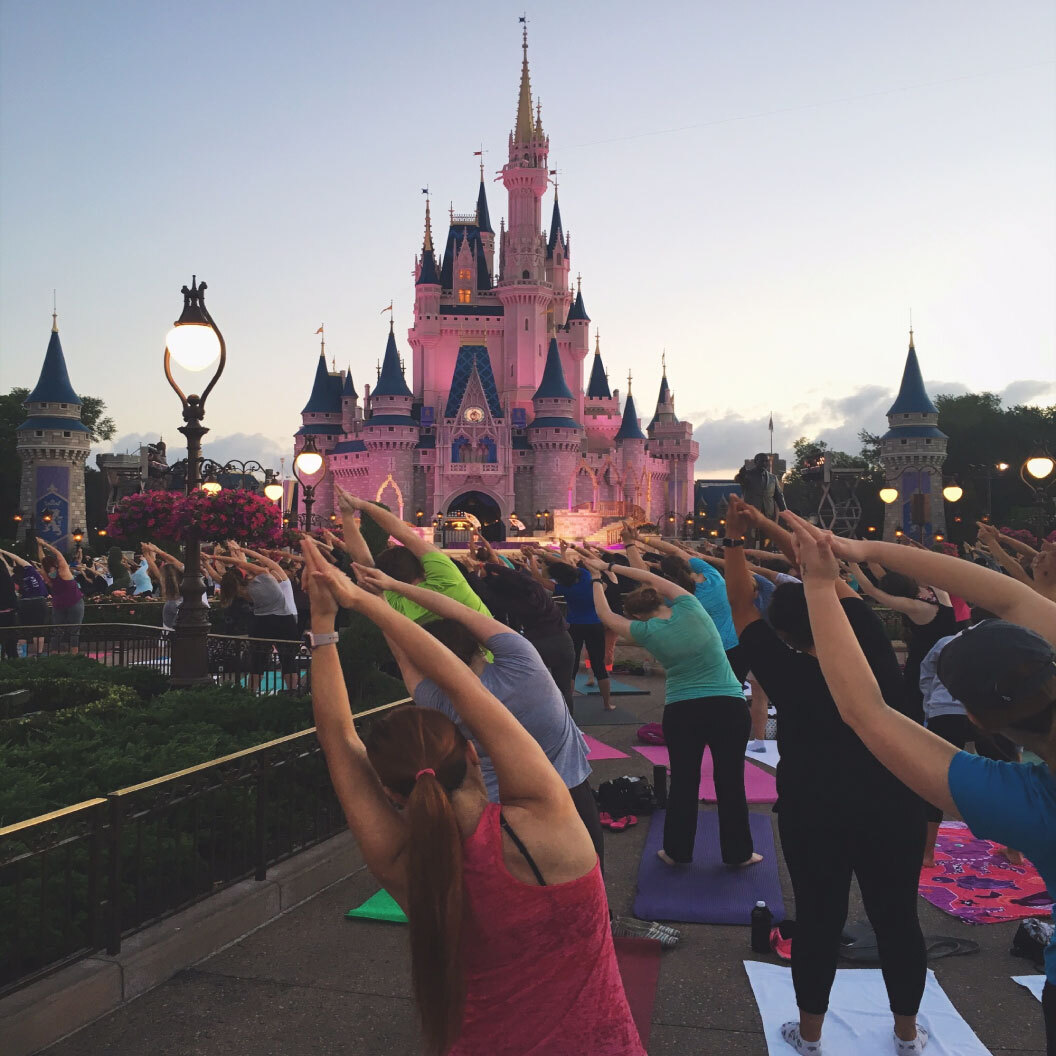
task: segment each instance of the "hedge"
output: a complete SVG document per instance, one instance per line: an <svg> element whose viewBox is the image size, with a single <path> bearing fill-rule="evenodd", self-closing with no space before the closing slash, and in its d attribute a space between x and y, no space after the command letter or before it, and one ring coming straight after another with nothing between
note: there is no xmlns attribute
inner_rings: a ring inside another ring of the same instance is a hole
<svg viewBox="0 0 1056 1056"><path fill-rule="evenodd" d="M26 710L54 710L74 704L61 704L49 708L46 691L40 683L66 683L75 680L132 687L141 700L148 700L168 689L168 675L148 667L125 667L104 665L88 657L79 655L59 655L48 657L0 661L0 691L21 688L30 689L33 694L33 702Z"/></svg>

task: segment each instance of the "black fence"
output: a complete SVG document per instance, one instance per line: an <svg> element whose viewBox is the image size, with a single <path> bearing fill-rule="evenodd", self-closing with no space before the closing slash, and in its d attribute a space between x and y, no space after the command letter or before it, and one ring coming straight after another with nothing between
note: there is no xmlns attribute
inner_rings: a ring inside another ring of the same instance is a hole
<svg viewBox="0 0 1056 1056"><path fill-rule="evenodd" d="M249 877L264 881L269 868L344 830L346 823L331 787L323 755L312 728L185 770L0 829L0 994L11 992L97 951L119 954L123 939ZM361 729L372 717L406 701L396 701L356 716Z"/></svg>
<svg viewBox="0 0 1056 1056"><path fill-rule="evenodd" d="M173 632L160 627L136 624L99 624L21 626L0 628L0 639L5 655L52 656L69 654L75 651L106 666L135 666L152 668L166 675L170 673L170 643ZM281 692L303 694L310 690L310 653L301 641L275 640L208 634L209 670L217 685L242 686L262 695Z"/></svg>

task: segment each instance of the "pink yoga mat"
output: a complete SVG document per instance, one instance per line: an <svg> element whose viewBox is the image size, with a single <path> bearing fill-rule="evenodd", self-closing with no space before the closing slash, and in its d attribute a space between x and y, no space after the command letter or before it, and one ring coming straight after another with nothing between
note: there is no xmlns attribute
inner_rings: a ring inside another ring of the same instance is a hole
<svg viewBox="0 0 1056 1056"><path fill-rule="evenodd" d="M626 753L607 745L587 734L582 734L589 750L587 756L588 761L594 761L631 758Z"/></svg>
<svg viewBox="0 0 1056 1056"><path fill-rule="evenodd" d="M777 802L776 782L773 775L745 761L744 768L744 779L747 802L763 804ZM716 798L713 774L713 763L710 750L706 749L702 761L699 799L703 801L714 802ZM634 746L634 750L642 755L655 765L664 765L670 768L669 755L667 746Z"/></svg>

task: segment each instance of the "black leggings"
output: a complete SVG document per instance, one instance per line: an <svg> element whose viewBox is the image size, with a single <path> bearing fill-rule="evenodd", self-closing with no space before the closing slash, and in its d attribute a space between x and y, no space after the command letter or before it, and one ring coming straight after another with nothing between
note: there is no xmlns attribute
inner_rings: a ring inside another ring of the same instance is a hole
<svg viewBox="0 0 1056 1056"><path fill-rule="evenodd" d="M1047 1043L1046 1049L1048 1056L1056 1056L1056 985L1050 982L1045 983L1042 1000Z"/></svg>
<svg viewBox="0 0 1056 1056"><path fill-rule="evenodd" d="M851 874L857 877L867 915L876 935L881 966L892 1012L899 1015L916 1015L926 982L926 950L918 918L918 886L924 846L925 826L922 811L893 810L890 817L874 813L869 822L861 818L844 826L818 824L818 812L783 804L778 816L781 842L795 897L796 926L792 942L792 976L799 1009L818 1016L826 1012L837 965L842 930L846 921Z"/></svg>
<svg viewBox="0 0 1056 1056"><path fill-rule="evenodd" d="M605 632L603 623L595 624L569 624L569 633L572 640L574 652L573 672L578 671L582 650L585 645L594 678L599 682L610 679L605 662Z"/></svg>
<svg viewBox="0 0 1056 1056"><path fill-rule="evenodd" d="M1009 739L998 733L987 733L975 726L965 714L938 715L927 721L927 728L962 751L968 742L974 742L977 754L983 757L1000 761L1018 761L1019 757L1018 749ZM944 811L927 803L926 808L927 820L934 823L942 822Z"/></svg>
<svg viewBox="0 0 1056 1056"><path fill-rule="evenodd" d="M580 785L569 789L570 796L591 838L598 856L602 873L604 873L604 841L597 802L588 780L583 781Z"/></svg>
<svg viewBox="0 0 1056 1056"><path fill-rule="evenodd" d="M575 649L570 634L566 631L561 634L528 639L538 652L540 657L563 696L570 713L573 711L573 695L576 661Z"/></svg>
<svg viewBox="0 0 1056 1056"><path fill-rule="evenodd" d="M742 697L711 697L673 702L665 705L662 727L669 754L671 775L664 829L664 851L674 862L692 862L696 832L701 767L705 746L711 749L716 790L721 856L726 864L746 862L754 854L744 783L744 754L750 731L750 714Z"/></svg>

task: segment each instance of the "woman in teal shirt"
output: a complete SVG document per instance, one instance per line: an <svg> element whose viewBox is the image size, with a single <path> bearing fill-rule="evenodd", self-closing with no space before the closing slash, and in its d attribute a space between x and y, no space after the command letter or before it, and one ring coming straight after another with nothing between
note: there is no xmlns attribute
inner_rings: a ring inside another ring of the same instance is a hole
<svg viewBox="0 0 1056 1056"><path fill-rule="evenodd" d="M669 752L671 776L661 860L673 867L693 860L701 764L705 747L712 748L722 860L730 866L750 865L762 860L753 848L744 784L744 754L750 730L750 719L741 684L732 670L715 624L695 596L672 582L640 568L612 564L585 557L583 563L591 570L596 612L606 627L644 647L664 666L667 675L663 729ZM607 569L643 584L624 598L624 610L633 620L613 614L606 601L601 572Z"/></svg>

